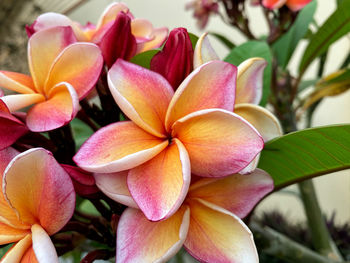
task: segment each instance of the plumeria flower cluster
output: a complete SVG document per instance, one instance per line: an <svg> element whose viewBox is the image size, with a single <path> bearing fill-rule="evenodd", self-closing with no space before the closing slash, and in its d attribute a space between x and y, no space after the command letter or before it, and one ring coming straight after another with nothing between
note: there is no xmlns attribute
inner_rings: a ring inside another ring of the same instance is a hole
<svg viewBox="0 0 350 263"><path fill-rule="evenodd" d="M0 94L0 174L2 181L0 197L0 244L15 243L0 262L58 262L58 255L50 237L66 231L75 231L88 238L96 234L98 241L116 250L116 262L166 262L184 246L191 255L202 262L259 262L252 234L242 220L264 196L273 190L273 181L267 173L257 168L258 158L265 142L282 134L277 120L270 112L258 105L262 94L262 75L266 62L260 58L252 58L237 66L219 60L205 33L200 37L194 49L185 28L172 29L167 39L168 30L164 28L155 28L146 20L134 18L125 4L115 2L105 10L96 25L89 23L85 27L61 14L51 13L43 14L28 28L28 59L30 76L7 71L0 71L0 86L17 93L9 95ZM76 152L73 148L72 158L62 158L57 153L61 145L71 141L55 141L57 134L66 139L67 126L78 116L96 131ZM76 194L93 202L98 195L111 207L105 214L106 207L100 210L104 218L98 220L85 217L98 225L81 230L88 223L79 221L83 213L74 216ZM99 127L94 109L104 113L102 95L112 102L108 107L114 107L117 121ZM135 55L160 46L165 45L151 60L148 68L130 62ZM86 103L97 84L105 86L104 94L98 91L102 109ZM29 107L26 113L17 111Z"/></svg>

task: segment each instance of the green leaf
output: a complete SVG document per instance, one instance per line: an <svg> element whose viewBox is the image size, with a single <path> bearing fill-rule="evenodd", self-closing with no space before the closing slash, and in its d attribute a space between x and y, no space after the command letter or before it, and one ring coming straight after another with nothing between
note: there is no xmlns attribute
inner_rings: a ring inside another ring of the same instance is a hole
<svg viewBox="0 0 350 263"><path fill-rule="evenodd" d="M304 130L288 134L266 143L265 147L262 152L259 163L259 167L267 172L272 176L275 185L275 189L279 189L288 185L314 177L350 168L350 124L346 125L339 125L314 128Z"/></svg>
<svg viewBox="0 0 350 263"><path fill-rule="evenodd" d="M225 36L218 33L212 32L210 32L208 33L216 38L230 50L234 48L235 46L235 44L233 43L227 38Z"/></svg>
<svg viewBox="0 0 350 263"><path fill-rule="evenodd" d="M326 51L332 44L350 31L350 1L348 0L342 2L335 11L320 28L314 35L308 45L305 51L301 62L299 66L299 71L301 75L302 75L313 60L318 57Z"/></svg>
<svg viewBox="0 0 350 263"><path fill-rule="evenodd" d="M156 49L152 50L146 51L136 55L132 58L131 58L130 62L141 66L148 69L150 68L150 64L151 60L155 54L159 52L161 50L159 49Z"/></svg>
<svg viewBox="0 0 350 263"><path fill-rule="evenodd" d="M297 19L293 25L286 34L285 34L279 39L276 42L272 47L276 55L278 63L282 68L286 68L289 62L292 55L301 39L303 39L308 32L309 25L313 21L313 17L315 13L317 5L317 2L314 0L302 9L298 15Z"/></svg>
<svg viewBox="0 0 350 263"><path fill-rule="evenodd" d="M190 40L192 44L193 49L195 49L196 44L199 38L199 37L192 33L188 32Z"/></svg>
<svg viewBox="0 0 350 263"><path fill-rule="evenodd" d="M350 79L350 69L345 69L344 72L333 78L332 78L324 83L326 85L342 82L348 82Z"/></svg>
<svg viewBox="0 0 350 263"><path fill-rule="evenodd" d="M223 60L237 66L245 60L249 58L256 57L261 57L265 59L268 63L268 64L264 71L263 80L263 94L262 99L260 103L262 106L266 105L270 92L270 88L272 69L272 55L269 47L267 43L263 41L249 41L233 49L228 56Z"/></svg>
<svg viewBox="0 0 350 263"><path fill-rule="evenodd" d="M319 79L314 79L310 80L306 80L301 82L298 89L298 92L300 92L304 90L309 87L314 86L315 86L315 85Z"/></svg>
<svg viewBox="0 0 350 263"><path fill-rule="evenodd" d="M86 124L82 121L76 118L72 121L71 120L71 125L73 133L73 137L75 141L76 145L76 149L78 150L85 141L93 134L93 130Z"/></svg>

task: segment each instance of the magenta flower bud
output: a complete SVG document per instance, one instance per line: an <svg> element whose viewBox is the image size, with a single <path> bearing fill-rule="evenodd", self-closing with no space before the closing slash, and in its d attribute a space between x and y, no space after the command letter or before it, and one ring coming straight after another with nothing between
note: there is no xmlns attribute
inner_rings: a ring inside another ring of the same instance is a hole
<svg viewBox="0 0 350 263"><path fill-rule="evenodd" d="M193 68L193 55L194 51L187 30L184 28L176 28L171 31L164 47L163 50L156 54L151 61L151 70L159 73L165 77L175 90L180 84L189 74Z"/></svg>
<svg viewBox="0 0 350 263"><path fill-rule="evenodd" d="M101 29L101 36L100 41L96 42L99 46L102 52L105 62L109 68L113 65L115 61L119 58L126 60L130 60L136 53L136 41L135 37L131 34L131 19L128 15L123 12L120 12L113 23L113 25L108 28L107 32Z"/></svg>

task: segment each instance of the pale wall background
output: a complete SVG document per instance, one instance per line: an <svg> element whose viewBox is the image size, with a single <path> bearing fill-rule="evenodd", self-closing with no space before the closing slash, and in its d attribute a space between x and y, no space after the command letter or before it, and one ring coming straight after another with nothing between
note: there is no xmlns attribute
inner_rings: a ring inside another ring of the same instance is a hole
<svg viewBox="0 0 350 263"><path fill-rule="evenodd" d="M166 26L170 29L177 27L186 27L188 31L199 35L203 32L197 29L195 21L192 17L192 12L183 10L187 0L124 0L135 17L148 19L157 27ZM315 179L317 191L323 211L328 215L335 211L337 215L336 218L338 222L350 221L350 170L343 172L335 173ZM350 91L342 95L324 100L317 110L313 123L316 126L339 123L350 123ZM296 220L300 220L304 218L303 208L298 198L292 195L283 192L271 195L258 206L258 212L276 209L281 210L291 218ZM108 0L89 0L70 15L71 18L82 23L89 21L95 23L103 10L112 1ZM330 73L337 69L344 57L344 53L348 52L350 48L350 39L348 38L337 42L331 49L326 66L326 72ZM218 32L223 34L238 44L244 42L244 39L239 32L223 23L219 17L212 17L206 30ZM335 0L318 0L318 7L316 13L316 20L320 25L335 9ZM250 17L254 17L251 28L254 33L258 34L262 34L266 33L267 28L261 12L260 8L254 7L249 9ZM301 42L290 66L291 72L296 72L297 66L306 44ZM213 45L218 54L223 58L227 54L228 50L218 42L212 40ZM306 75L312 77L317 65L312 65ZM297 187L291 187L288 189L297 192Z"/></svg>

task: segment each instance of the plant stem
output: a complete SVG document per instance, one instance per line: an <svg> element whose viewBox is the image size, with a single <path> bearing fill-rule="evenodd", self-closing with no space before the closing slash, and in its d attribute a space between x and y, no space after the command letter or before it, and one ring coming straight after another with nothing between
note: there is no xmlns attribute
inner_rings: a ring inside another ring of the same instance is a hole
<svg viewBox="0 0 350 263"><path fill-rule="evenodd" d="M281 234L269 227L261 227L257 222L252 222L249 226L252 231L254 232L256 241L257 242L262 244L263 249L266 253L292 263L296 262L301 263L334 263L338 261L333 261L326 257L325 257L298 243Z"/></svg>
<svg viewBox="0 0 350 263"><path fill-rule="evenodd" d="M308 222L309 228L311 232L313 242L315 249L325 256L330 259L337 260L342 260L341 255L330 236L327 228L326 223L319 205L313 182L311 180L307 180L298 184Z"/></svg>

